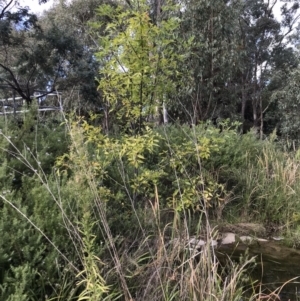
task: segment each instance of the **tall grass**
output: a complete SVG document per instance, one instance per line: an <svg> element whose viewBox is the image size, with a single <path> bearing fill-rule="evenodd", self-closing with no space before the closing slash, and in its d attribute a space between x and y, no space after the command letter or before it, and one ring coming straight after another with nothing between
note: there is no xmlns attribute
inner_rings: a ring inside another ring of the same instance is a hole
<svg viewBox="0 0 300 301"><path fill-rule="evenodd" d="M254 220L265 223L267 225L274 224L286 229L292 228L298 221L298 217L297 213L300 209L299 195L300 191L300 162L295 158L293 154L283 153L270 144L266 144L255 161L247 159L245 168L241 169L236 168L231 170L231 174L229 176L235 184L234 191L235 196L239 199L240 209L243 217L249 220Z"/></svg>

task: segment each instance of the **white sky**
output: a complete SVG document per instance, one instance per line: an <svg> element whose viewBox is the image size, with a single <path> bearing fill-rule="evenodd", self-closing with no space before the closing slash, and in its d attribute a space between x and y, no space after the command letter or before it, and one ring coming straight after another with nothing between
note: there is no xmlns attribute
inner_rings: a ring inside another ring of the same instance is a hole
<svg viewBox="0 0 300 301"><path fill-rule="evenodd" d="M43 4L39 5L39 0L20 0L20 4L23 5L30 7L31 10L36 13L41 13L45 10L49 9L53 4L55 0L47 0L49 1L45 4ZM280 18L280 4L281 4L278 0L278 4L274 6L274 11L276 18ZM264 0L266 1L268 0Z"/></svg>
<svg viewBox="0 0 300 301"><path fill-rule="evenodd" d="M31 11L38 14L43 12L45 10L49 9L53 4L54 0L47 0L49 1L45 4L43 4L39 5L39 0L20 0L20 5L22 6L26 6L30 7Z"/></svg>

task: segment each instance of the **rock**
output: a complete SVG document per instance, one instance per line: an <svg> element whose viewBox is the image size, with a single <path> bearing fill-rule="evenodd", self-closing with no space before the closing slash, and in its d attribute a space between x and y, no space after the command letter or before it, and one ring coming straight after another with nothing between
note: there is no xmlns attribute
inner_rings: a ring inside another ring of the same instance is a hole
<svg viewBox="0 0 300 301"><path fill-rule="evenodd" d="M241 242L246 243L250 243L248 244L252 243L253 239L253 237L249 236L240 236L239 238Z"/></svg>
<svg viewBox="0 0 300 301"><path fill-rule="evenodd" d="M229 233L224 233L223 236L221 243L221 244L225 245L223 244L231 244L235 242L236 241L236 237L234 233L228 232Z"/></svg>
<svg viewBox="0 0 300 301"><path fill-rule="evenodd" d="M189 245L196 246L199 240L195 238L191 238L188 243Z"/></svg>
<svg viewBox="0 0 300 301"><path fill-rule="evenodd" d="M198 249L205 245L207 243L204 240L193 238L192 237L189 241L188 245L190 245L190 247Z"/></svg>
<svg viewBox="0 0 300 301"><path fill-rule="evenodd" d="M219 243L215 240L213 240L212 239L211 244L212 247L216 247L218 244Z"/></svg>
<svg viewBox="0 0 300 301"><path fill-rule="evenodd" d="M257 238L255 239L259 242L268 242L269 240L261 238Z"/></svg>
<svg viewBox="0 0 300 301"><path fill-rule="evenodd" d="M201 249L205 244L206 246L206 241L205 241L201 239L192 238L190 240L189 239L188 248ZM209 241L211 246L214 247L216 247L218 245L218 241L216 240L213 240Z"/></svg>
<svg viewBox="0 0 300 301"><path fill-rule="evenodd" d="M278 241L284 240L284 238L282 237L272 237L273 240Z"/></svg>
<svg viewBox="0 0 300 301"><path fill-rule="evenodd" d="M200 248L204 246L206 243L206 242L200 239L197 244L196 247L196 248Z"/></svg>

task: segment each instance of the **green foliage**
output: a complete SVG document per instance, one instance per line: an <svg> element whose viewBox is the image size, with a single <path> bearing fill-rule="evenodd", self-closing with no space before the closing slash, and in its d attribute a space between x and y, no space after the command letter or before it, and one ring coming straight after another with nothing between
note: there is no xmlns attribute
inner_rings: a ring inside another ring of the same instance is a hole
<svg viewBox="0 0 300 301"><path fill-rule="evenodd" d="M20 189L22 185L22 177L27 177L39 172L43 177L50 174L54 163L57 156L66 152L68 147L68 140L65 128L60 125L61 120L58 116L48 119L44 119L38 115L36 108L33 105L29 112L25 114L18 120L12 120L8 122L7 129L2 131L0 139L3 146L1 150L2 158L6 158L6 163L5 167L8 177L2 180L7 182L10 179L13 189Z"/></svg>
<svg viewBox="0 0 300 301"><path fill-rule="evenodd" d="M98 73L99 65L94 56L95 48L95 44L90 34L88 22L96 18L95 9L103 2L100 0L92 0L84 1L76 0L69 3L62 1L43 14L39 20L39 23L43 30L43 35L39 38L44 40L46 49L45 54L53 48L54 49L52 57L53 63L49 64L46 60L49 66L46 73L52 81L50 74L55 74L56 70L58 71L58 77L55 81L55 89L61 92L65 110L77 110L86 113L91 109L99 112L102 106L103 108L101 93L97 91L97 82L94 80ZM55 62L59 63L59 71L55 67ZM73 93L75 88L78 93ZM42 47L41 51L45 50Z"/></svg>
<svg viewBox="0 0 300 301"><path fill-rule="evenodd" d="M58 91L64 92L65 107L75 107L88 110L82 102L70 95L73 88L78 89L80 98L84 98L85 102L91 104L99 110L101 97L97 90L95 79L98 71L98 64L93 56L92 41L88 37L87 22L93 15L93 11L102 1L84 1L84 8L92 10L88 18L84 9L80 9L80 1L66 5L65 1L58 3L55 7L39 16L30 13L27 7L21 7L18 2L3 0L1 4L0 25L0 72L1 94L0 99L19 96L31 105L33 92L43 95ZM73 104L66 100L71 97ZM82 17L87 18L83 24Z"/></svg>
<svg viewBox="0 0 300 301"><path fill-rule="evenodd" d="M1 270L0 283L1 287L0 298L4 300L43 300L45 296L52 297L59 288L64 279L68 278L71 283L75 278L67 267L67 263L58 256L58 251L65 254L65 259L70 258L73 262L77 261L72 244L72 238L68 239L68 231L66 227L70 226L67 221L72 219L71 210L68 211L69 219L63 215L64 205L59 201L59 191L57 179L51 175L55 157L67 149L67 142L64 128L59 126L60 121L56 118L44 120L38 117L33 107L32 110L21 119L18 127L15 120L6 120L2 119L1 146L2 159L0 203L0 227L2 235L0 246L0 266ZM67 204L66 208L72 209ZM17 183L14 179L20 179Z"/></svg>
<svg viewBox="0 0 300 301"><path fill-rule="evenodd" d="M123 297L129 299L152 287L153 291L150 295L160 300L165 300L160 295L178 296L185 301L211 288L194 283L190 286L183 280L194 275L205 278L211 271L211 263L206 260L211 257L206 254L199 262L191 260L195 256L182 249L182 244L174 246L170 243L171 237L177 237L187 225L187 215L191 216L191 224L197 219L196 229L202 228L201 216L221 218L232 212L245 218L288 224L290 228L297 225L297 216L293 213L299 209L297 200L299 176L297 159L286 155L274 147L274 137L267 141L258 141L254 132L243 135L238 134L238 125L225 121L217 128L208 123L195 126L165 126L152 129L145 127L142 133L132 136L124 134L120 136L105 135L99 126L92 125L93 121L80 118L63 123L69 131L70 144L67 153L56 158L56 172L45 174L40 170L22 178L22 184L19 190L2 198L0 217L1 232L5 233L0 246L0 263L4 271L0 276L2 291L1 297L38 300L47 294L52 300L99 299L113 300ZM234 292L222 288L223 283L216 269L213 290L216 295L241 296L242 287ZM180 272L176 266L179 260L185 264L180 264L181 282L169 280ZM163 290L153 279L154 270L159 276ZM31 139L31 134L24 134L24 144ZM179 294L184 284L189 293ZM163 218L163 211L172 212L171 216ZM244 274L232 266L233 274ZM189 236L190 227L182 232ZM231 196L236 199L232 204L229 200ZM3 139L2 145L12 141ZM25 215L15 210L11 203ZM32 124L25 120L24 125Z"/></svg>
<svg viewBox="0 0 300 301"><path fill-rule="evenodd" d="M181 55L174 52L174 44L179 42L176 39L176 34L179 23L178 18L172 17L162 21L156 25L152 23L148 13L149 7L144 3L139 3L138 9L133 11L127 10L120 6L116 8L108 5L101 5L97 12L100 16L108 18L111 22L105 27L105 37L101 37L99 41L101 49L97 54L97 58L104 67L100 69L100 75L99 86L111 110L116 114L118 119L122 121L124 126L131 126L134 130L141 129L145 119L152 117L156 114L157 108L161 111L163 102L168 102L166 95L175 93L175 89L177 84L177 79L180 73L178 69L178 62L182 59ZM94 23L93 28L101 28L104 24Z"/></svg>
<svg viewBox="0 0 300 301"><path fill-rule="evenodd" d="M300 77L299 68L290 73L289 77L285 81L286 85L282 87L282 89L274 92L272 96L272 100L277 104L279 111L279 130L285 140L286 139L294 140L298 141L300 136L299 128L300 124L299 116L297 113L299 109L300 105L299 98L299 93L300 89L299 82Z"/></svg>
<svg viewBox="0 0 300 301"><path fill-rule="evenodd" d="M217 206L225 192L224 187L206 170L201 166L219 152L226 140L226 133L231 130L224 129L224 136L212 126L183 127L171 126L154 129L146 128L142 134L131 136L122 135L121 137L104 135L99 128L82 119L68 123L72 140L69 154L59 158L57 164L60 169L59 174L69 174L65 187L67 194L77 196L76 200L81 212L85 212L82 222L83 232L84 268L80 274L84 279L79 283L84 288L81 297L88 298L95 296L111 299L120 295L139 298L142 291L147 291L147 299L163 300L180 295L180 299L187 300L210 289L206 286L199 286L195 283L189 286L184 280L194 274L198 277L207 277L206 271L211 273L210 256L205 255L201 263L191 260L193 255L181 249L182 245L171 242L162 229L176 227L175 233L180 231L180 219L174 222L172 227L160 219L160 212L168 208L178 216L183 216L191 209L205 212L208 206ZM221 288L222 284L215 279L215 286L211 287L215 294L230 296L241 294L241 290L232 291ZM181 281L175 282L170 278L177 278L179 260L187 264L181 265ZM105 282L113 289L105 294L106 287L100 275L106 275ZM98 264L94 254L100 254L106 264ZM155 271L158 275L160 284L156 283L157 277L151 277ZM185 288L183 294L179 293L183 288L175 283L181 283ZM118 274L117 267L120 267L123 278ZM103 267L103 271L99 272L99 267ZM174 199L174 202L169 202L169 198ZM130 247L123 248L129 243ZM99 248L99 241L103 242ZM240 274L234 268L235 273Z"/></svg>
<svg viewBox="0 0 300 301"><path fill-rule="evenodd" d="M53 202L44 202L46 194L42 195L37 195L32 194L33 198L23 200L21 194L10 194L5 197L7 201L3 202L3 198L1 198L0 225L2 236L0 247L1 265L2 275L0 281L2 288L0 292L1 299L6 300L41 300L47 294L51 295L53 291L52 287L59 285L61 278L59 272L62 268L62 261L58 259L56 251L48 245L48 241L20 214L9 204L13 201L13 205L25 215L57 243L59 247L67 253L68 245L66 242L66 233L59 225L63 222L60 216L53 206ZM43 210L35 212L35 208L43 206Z"/></svg>
<svg viewBox="0 0 300 301"><path fill-rule="evenodd" d="M83 249L82 247L84 261L83 264L85 268L84 270L80 272L77 276L79 279L84 278L77 283L78 286L84 286L84 289L79 296L78 301L85 300L93 301L104 300L108 300L103 296L109 292L109 287L105 285L105 281L101 275L100 268L101 260L95 255L94 248L95 236L92 234L93 230L93 224L91 224L91 219L88 212L85 212L83 218L82 224L83 244Z"/></svg>
<svg viewBox="0 0 300 301"><path fill-rule="evenodd" d="M211 300L239 300L243 298L243 274L249 261L237 265L231 262L225 270L218 265L209 245L215 233L210 227L211 219L231 218L280 224L291 232L295 229L295 240L299 241L299 202L297 198L300 192L299 154L286 153L277 148L274 135L258 141L256 129L241 135L241 124L233 120L250 121L263 135L265 114L269 109L268 131L278 124L281 136L294 139L298 138L298 73L293 62L294 52L282 43L284 28L290 30L297 6L283 8L283 21L280 25L272 15L270 4L262 1L185 1L178 5L130 1L129 5L112 2L74 0L70 5L63 1L40 19L40 28L32 27L31 31L9 30L8 13L0 18L1 26L0 59L0 80L18 85L17 77L27 88L24 98L29 102L28 95L34 82L41 88L79 89L80 93L102 113L98 117L91 113L88 118L76 117L65 120L53 115L41 117L33 104L27 114L1 118L0 153L0 233L0 299L7 300L149 300ZM207 235L208 244L199 253L186 247L191 235ZM158 124L163 106L167 107L170 116L179 121L175 124L153 127ZM99 83L94 80L95 74L99 74ZM92 10L101 3L96 12ZM27 25L33 25L34 18Z"/></svg>
<svg viewBox="0 0 300 301"><path fill-rule="evenodd" d="M180 53L184 53L184 59L179 69L185 71L184 83L172 97L175 101L173 102L174 110L174 117L179 114L181 120L196 124L200 121L204 121L216 118L224 118L235 117L235 107L238 101L237 97L238 90L231 85L239 80L234 77L244 68L241 65L241 57L243 53L239 47L239 21L241 17L242 11L241 1L228 2L220 0L213 1L184 1L185 9L181 17L180 38L186 41L191 40L191 44L187 51L183 49L179 48Z"/></svg>
<svg viewBox="0 0 300 301"><path fill-rule="evenodd" d="M34 284L36 271L31 269L29 264L25 264L24 266L19 266L15 268L11 268L11 275L6 277L3 282L5 284L1 288L1 298L11 301L20 301L33 300L32 294L29 295L28 292L30 292L32 285Z"/></svg>
<svg viewBox="0 0 300 301"><path fill-rule="evenodd" d="M237 129L231 129L225 130L219 134L217 129L213 130L215 135L217 135L223 138L224 142L220 148L218 153L214 153L210 160L205 166L210 170L225 169L229 171L233 169L242 169L246 167L248 159L252 162L256 161L257 157L261 154L265 142L257 139L257 134L253 131L251 131L246 134L242 135L237 132ZM225 176L224 179L225 181L227 176Z"/></svg>
<svg viewBox="0 0 300 301"><path fill-rule="evenodd" d="M287 226L294 223L294 212L299 212L299 203L297 199L298 192L300 188L299 183L299 170L297 161L293 157L275 150L269 145L267 145L256 164L254 162L248 163L248 167L244 176L239 174L241 180L243 195L248 198L243 200L248 204L244 209L249 212L260 212L259 217L262 220L275 223L283 223Z"/></svg>
<svg viewBox="0 0 300 301"><path fill-rule="evenodd" d="M218 153L225 142L224 138L220 136L218 131L212 127L199 126L194 128L184 127L167 127L156 131L146 128L143 134L132 136L124 135L118 138L105 136L100 132L99 128L89 125L85 120L71 125L71 134L73 141L77 141L73 154L59 158L57 164L63 169L65 165L72 170L86 162L83 168L90 176L94 177L97 184L97 190L105 204L110 224L113 230L118 220L122 220L123 226L128 223L130 229L132 221L135 217L132 211L132 205L137 209L146 206L150 203L159 201L162 207L169 207L176 211L182 211L189 208L198 210L215 205L225 192L225 188L217 179L204 169L202 165L208 164L212 154ZM85 184L74 173L74 181L83 188Z"/></svg>

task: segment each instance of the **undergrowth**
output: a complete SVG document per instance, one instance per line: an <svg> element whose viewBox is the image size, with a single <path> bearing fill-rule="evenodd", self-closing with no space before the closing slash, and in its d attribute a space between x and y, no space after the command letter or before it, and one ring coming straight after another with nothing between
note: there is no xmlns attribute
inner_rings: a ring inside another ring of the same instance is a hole
<svg viewBox="0 0 300 301"><path fill-rule="evenodd" d="M253 132L240 136L234 127L224 127L222 131L210 125L201 125L193 127L175 125L155 128L146 128L142 133L134 135L110 136L103 134L100 128L81 118L62 118L56 128L58 136L65 135L68 149L55 154L55 161L50 168L44 169L43 158L47 159L45 148L50 149L54 145L47 145L46 138L53 125L33 123L33 132L26 132L18 141L11 138L11 129L3 127L1 134L1 189L0 226L3 236L0 246L1 286L0 295L3 300L220 300L240 300L257 296L247 272L255 265L254 259L245 257L239 261L228 260L224 263L219 262L215 249L210 246L217 238L218 230L210 225L216 220L223 221L233 214L261 222L275 223L291 235L298 226L299 218L296 213L299 208L297 197L299 186L299 164L297 158L278 149L273 141L258 141ZM191 239L203 237L207 244L200 249L192 248ZM20 179L18 188L13 183L13 177L17 173ZM32 137L40 137L39 143L34 144Z"/></svg>

